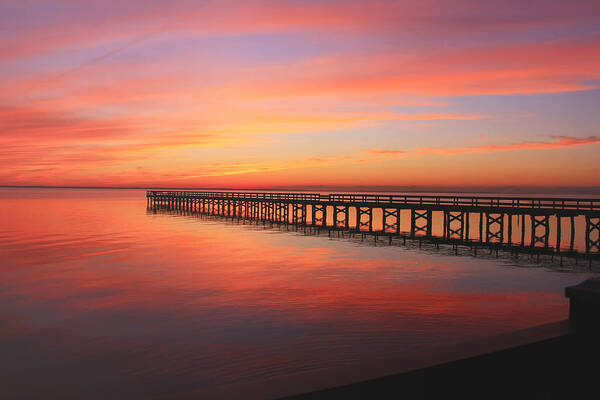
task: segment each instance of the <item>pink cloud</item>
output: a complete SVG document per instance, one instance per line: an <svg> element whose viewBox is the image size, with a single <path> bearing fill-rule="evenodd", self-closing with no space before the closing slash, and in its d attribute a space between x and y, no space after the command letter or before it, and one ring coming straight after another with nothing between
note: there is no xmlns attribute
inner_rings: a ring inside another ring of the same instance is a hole
<svg viewBox="0 0 600 400"><path fill-rule="evenodd" d="M408 154L408 152L406 151L401 150L383 149L372 149L364 151L369 154L378 156L379 155L399 156Z"/></svg>
<svg viewBox="0 0 600 400"><path fill-rule="evenodd" d="M316 32L354 34L368 32L378 32L388 34L412 33L418 29L441 36L500 30L587 23L594 23L600 13L600 7L595 1L572 1L567 4L548 1L541 1L530 4L514 1L480 1L475 4L467 0L456 1L449 7L442 2L432 0L410 1L395 1L377 0L366 3L356 1L334 2L294 2L261 0L200 2L194 1L181 1L166 3L131 0L126 3L114 1L60 1L54 12L44 15L43 2L37 0L21 6L23 13L12 16L7 12L5 24L7 33L0 35L0 60L35 56L64 49L104 45L124 41L164 32L189 33L206 37L266 33ZM27 11L34 15L39 14L38 19L27 19ZM24 20L14 24L19 16Z"/></svg>
<svg viewBox="0 0 600 400"><path fill-rule="evenodd" d="M556 149L594 144L600 143L600 137L596 136L590 136L582 138L563 136L557 136L551 141L526 141L507 144L493 144L477 146L473 146L458 148L444 148L422 147L418 148L418 154L423 155L447 155L470 154L480 154L484 153L508 151L523 150L550 149Z"/></svg>

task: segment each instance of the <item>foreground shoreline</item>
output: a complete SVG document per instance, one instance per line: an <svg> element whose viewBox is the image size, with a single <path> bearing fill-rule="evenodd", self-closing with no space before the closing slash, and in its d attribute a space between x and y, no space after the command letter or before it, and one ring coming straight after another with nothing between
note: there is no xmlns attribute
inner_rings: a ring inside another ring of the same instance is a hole
<svg viewBox="0 0 600 400"><path fill-rule="evenodd" d="M600 306L600 278L591 278L576 286L566 288L566 296L570 298L570 319L472 341L454 346L447 346L422 355L415 360L411 369L395 374L283 398L289 400L387 398L397 398L405 396L412 398L528 398L558 399L589 395L597 391L594 365L600 355L600 341L598 337L600 322L597 317Z"/></svg>

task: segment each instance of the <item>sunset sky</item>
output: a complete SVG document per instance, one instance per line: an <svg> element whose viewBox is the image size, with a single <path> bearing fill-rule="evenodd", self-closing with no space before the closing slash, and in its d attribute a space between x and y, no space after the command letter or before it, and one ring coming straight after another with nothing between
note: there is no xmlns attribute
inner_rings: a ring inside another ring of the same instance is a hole
<svg viewBox="0 0 600 400"><path fill-rule="evenodd" d="M500 186L505 185L600 186L600 1L570 0L337 1L293 0L288 1L42 0L0 0L0 185L90 185L95 186L258 187L324 185Z"/></svg>

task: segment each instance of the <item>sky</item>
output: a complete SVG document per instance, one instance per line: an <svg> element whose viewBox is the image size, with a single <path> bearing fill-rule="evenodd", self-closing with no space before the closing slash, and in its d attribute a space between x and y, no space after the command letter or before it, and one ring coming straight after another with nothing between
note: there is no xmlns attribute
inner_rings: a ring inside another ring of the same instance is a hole
<svg viewBox="0 0 600 400"><path fill-rule="evenodd" d="M231 1L97 0L0 0L0 185L32 185L257 188L295 186L600 186L600 1L591 0L501 0L336 1L332 0Z"/></svg>

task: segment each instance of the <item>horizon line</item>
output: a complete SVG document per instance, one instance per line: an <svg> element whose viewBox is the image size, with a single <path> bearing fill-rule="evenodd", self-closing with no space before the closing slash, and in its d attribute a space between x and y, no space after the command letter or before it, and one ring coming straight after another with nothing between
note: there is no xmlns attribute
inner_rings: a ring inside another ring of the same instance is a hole
<svg viewBox="0 0 600 400"><path fill-rule="evenodd" d="M342 191L357 190L369 192L451 192L482 193L511 191L524 192L533 190L542 193L560 193L581 194L585 193L594 194L600 194L600 186L549 186L515 185L489 186L451 186L385 185L304 185L259 187L211 187L191 186L187 187L171 186L103 186L63 185L0 185L1 189L52 189L129 190L222 190L257 191L280 190L284 191L297 190L316 190L330 188Z"/></svg>

